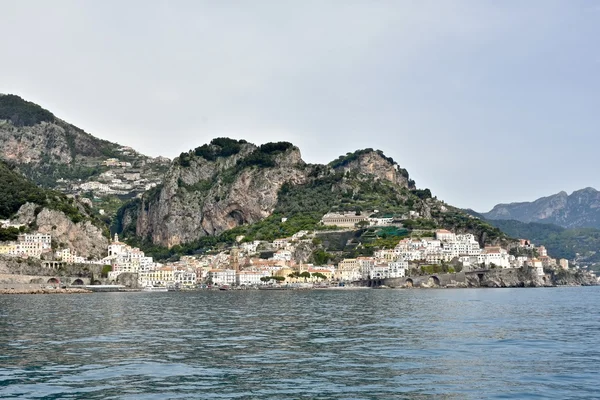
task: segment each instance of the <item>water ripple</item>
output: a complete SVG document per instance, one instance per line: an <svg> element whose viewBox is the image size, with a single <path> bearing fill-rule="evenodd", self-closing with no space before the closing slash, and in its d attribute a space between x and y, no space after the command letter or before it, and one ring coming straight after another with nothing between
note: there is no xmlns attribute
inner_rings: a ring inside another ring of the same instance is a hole
<svg viewBox="0 0 600 400"><path fill-rule="evenodd" d="M227 399L365 399L596 398L600 365L600 288L561 288L557 289L439 290L401 290L242 292L110 293L83 296L0 296L0 397L27 399L176 399L180 398Z"/></svg>

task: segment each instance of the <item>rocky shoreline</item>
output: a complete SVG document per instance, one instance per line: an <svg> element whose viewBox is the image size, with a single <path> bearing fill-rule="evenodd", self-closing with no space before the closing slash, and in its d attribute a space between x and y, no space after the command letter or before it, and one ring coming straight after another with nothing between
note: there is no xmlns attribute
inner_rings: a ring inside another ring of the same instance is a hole
<svg viewBox="0 0 600 400"><path fill-rule="evenodd" d="M94 292L85 289L77 288L12 288L8 289L0 289L0 295L3 294L83 294L92 293Z"/></svg>

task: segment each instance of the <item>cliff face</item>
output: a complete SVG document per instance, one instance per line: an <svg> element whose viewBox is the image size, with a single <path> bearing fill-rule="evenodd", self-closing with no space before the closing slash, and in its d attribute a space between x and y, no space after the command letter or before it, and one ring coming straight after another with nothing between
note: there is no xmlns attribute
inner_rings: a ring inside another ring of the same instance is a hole
<svg viewBox="0 0 600 400"><path fill-rule="evenodd" d="M107 142L101 141L58 119L52 122L42 122L33 126L16 127L9 122L0 122L0 146L2 150L2 158L16 164L42 164L46 163L69 164L78 159L83 159L87 157L102 157L102 148Z"/></svg>
<svg viewBox="0 0 600 400"><path fill-rule="evenodd" d="M36 231L45 234L51 234L53 238L60 247L68 247L80 254L100 258L106 256L109 239L103 235L103 231L97 226L88 220L75 223L62 212L45 208L39 209L38 205L31 203L25 203L19 210L15 218L18 223L36 226Z"/></svg>
<svg viewBox="0 0 600 400"><path fill-rule="evenodd" d="M131 208L122 214L122 223L125 229L135 222L135 235L150 238L153 243L169 247L192 241L206 235L217 235L236 226L257 222L271 214L277 202L278 193L284 183L300 184L306 182L307 170L297 148L292 146L282 151L263 152L254 145L242 142L238 153L210 160L200 156L191 157L185 166L181 165L181 158L175 162L165 177L164 184L158 189L145 194L136 208ZM265 166L253 165L246 166L241 164L251 158L261 160L257 155L265 156Z"/></svg>
<svg viewBox="0 0 600 400"><path fill-rule="evenodd" d="M585 227L600 228L600 192L592 188L587 188L574 192L570 196L565 192L561 192L557 194L539 199L533 202L529 202L505 204L496 205L490 212L482 214L486 219L496 220L498 219L505 220L510 219L525 222L538 222L555 224L567 228L581 228Z"/></svg>
<svg viewBox="0 0 600 400"><path fill-rule="evenodd" d="M400 168L392 159L384 156L382 152L370 149L366 149L340 158L330 164L335 170L339 170L346 172L358 171L363 174L368 175L372 178L381 180L388 181L400 188L414 189L414 182L409 179L408 172L404 169Z"/></svg>
<svg viewBox="0 0 600 400"><path fill-rule="evenodd" d="M19 172L39 185L69 193L76 193L88 190L78 188L83 183L103 179L105 183L110 183L110 179L100 177L100 173L109 171L113 174L111 179L118 178L129 186L119 188L113 185L112 190L128 190L135 194L145 190L144 184L136 183L141 177L147 183L158 183L166 168L165 160L161 158L152 159L136 152L132 149L115 143L99 139L72 125L56 117L49 111L35 104L25 101L16 95L0 95L0 159L16 167ZM110 168L102 164L109 158L118 159L117 166L113 163ZM130 176L140 174L135 179ZM101 196L107 194L100 191ZM129 178L125 172L129 172Z"/></svg>
<svg viewBox="0 0 600 400"><path fill-rule="evenodd" d="M15 95L0 95L0 158L17 166L25 175L34 180L53 171L59 166L68 166L78 163L87 163L91 161L113 156L118 154L119 145L99 139L68 123L56 117L49 111L33 103L26 101Z"/></svg>
<svg viewBox="0 0 600 400"><path fill-rule="evenodd" d="M475 232L482 242L488 243L501 239L502 234L487 224L472 218L434 198L428 189L417 190L407 171L378 150L367 149L347 154L326 165L307 165L301 159L299 150L289 143L268 143L258 147L250 143L219 137L206 145L182 154L174 160L161 187L146 192L141 198L121 208L114 229L125 237L135 237L148 240L155 244L168 247L189 243L206 236L216 236L226 231L244 225L248 228L235 234L265 240L292 234L301 229L315 229L323 215L330 212L367 212L400 217L416 210L420 216L419 221L405 221L409 228L428 230L438 227L451 228L459 232ZM275 220L266 221L264 226L247 227L274 214L278 215ZM279 217L286 217L286 222L280 222Z"/></svg>
<svg viewBox="0 0 600 400"><path fill-rule="evenodd" d="M165 177L164 184L158 189L149 191L135 204L130 204L122 209L119 216L120 230L126 234L149 239L155 244L169 247L190 242L204 236L217 235L232 228L261 221L272 214L280 203L279 195L284 184L293 187L319 186L328 198L349 197L361 197L364 190L379 182L385 183L391 192L386 192L393 201L405 201L409 196L408 189L413 187L414 183L408 179L408 173L380 152L367 149L342 157L334 163L327 165L306 165L302 159L298 148L288 143L269 143L259 147L243 141L220 138L187 153L183 153L176 159ZM304 203L300 208L307 213L317 211ZM304 197L311 200L307 192L302 192ZM324 214L330 209L318 210Z"/></svg>

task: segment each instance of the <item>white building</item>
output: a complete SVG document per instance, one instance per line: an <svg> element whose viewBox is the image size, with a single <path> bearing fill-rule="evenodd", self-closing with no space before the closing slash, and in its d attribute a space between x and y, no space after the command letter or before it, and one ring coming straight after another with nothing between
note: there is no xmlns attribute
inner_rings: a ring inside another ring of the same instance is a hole
<svg viewBox="0 0 600 400"><path fill-rule="evenodd" d="M197 276L196 272L185 270L187 269L175 269L173 273L173 280L175 285L182 287L189 287L195 285L197 280Z"/></svg>
<svg viewBox="0 0 600 400"><path fill-rule="evenodd" d="M456 240L456 235L453 233L449 231L444 229L441 229L436 231L436 239L440 240L441 241L452 241Z"/></svg>
<svg viewBox="0 0 600 400"><path fill-rule="evenodd" d="M488 267L493 264L498 267L506 268L510 268L510 258L508 253L506 250L499 247L486 247L483 252L479 257L479 264L483 263Z"/></svg>
<svg viewBox="0 0 600 400"><path fill-rule="evenodd" d="M291 251L287 250L280 249L273 254L273 260L282 261L289 261L292 259L292 255Z"/></svg>
<svg viewBox="0 0 600 400"><path fill-rule="evenodd" d="M46 234L36 233L34 234L22 234L18 235L18 242L22 244L36 243L40 243L42 245L42 249L46 250L51 248L51 234Z"/></svg>
<svg viewBox="0 0 600 400"><path fill-rule="evenodd" d="M209 280L215 285L234 285L236 282L236 271L232 269L210 269L208 275Z"/></svg>
<svg viewBox="0 0 600 400"><path fill-rule="evenodd" d="M251 286L262 285L266 283L266 282L261 281L261 277L262 278L266 276L270 276L270 273L267 271L239 271L237 274L236 281L237 285L242 285Z"/></svg>

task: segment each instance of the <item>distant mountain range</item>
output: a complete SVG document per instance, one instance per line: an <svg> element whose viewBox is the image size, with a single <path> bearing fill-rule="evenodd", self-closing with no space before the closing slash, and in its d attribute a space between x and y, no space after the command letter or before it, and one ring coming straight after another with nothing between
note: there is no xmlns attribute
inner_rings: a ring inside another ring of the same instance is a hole
<svg viewBox="0 0 600 400"><path fill-rule="evenodd" d="M541 198L532 202L523 202L497 205L490 211L486 213L478 213L472 210L464 210L469 214L484 220L512 237L530 239L537 245L544 245L553 257L566 258L581 265L600 265L600 192L591 187L576 191L569 195L563 191L554 195Z"/></svg>
<svg viewBox="0 0 600 400"><path fill-rule="evenodd" d="M593 188L589 187L574 192L570 195L563 191L554 195L538 199L532 202L525 202L496 205L492 210L486 213L479 213L487 220L514 220L528 223L533 222L553 224L566 228L595 228L600 229L600 192Z"/></svg>

